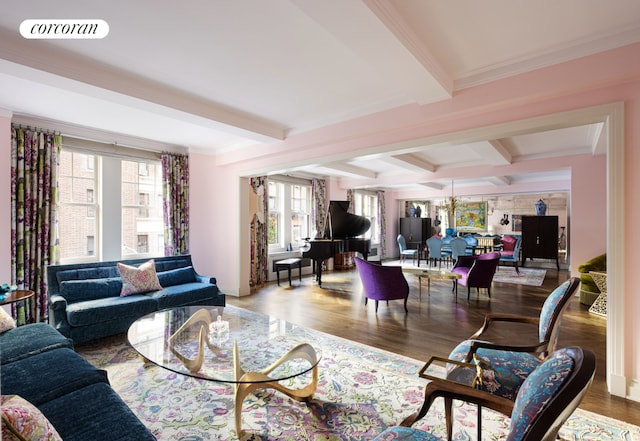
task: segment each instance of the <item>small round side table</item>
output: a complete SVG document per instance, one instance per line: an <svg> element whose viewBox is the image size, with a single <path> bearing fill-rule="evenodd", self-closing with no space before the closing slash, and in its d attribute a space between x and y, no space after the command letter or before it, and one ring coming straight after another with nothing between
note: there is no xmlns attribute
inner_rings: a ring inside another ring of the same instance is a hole
<svg viewBox="0 0 640 441"><path fill-rule="evenodd" d="M7 305L14 303L19 302L23 300L27 302L26 307L29 308L31 307L31 298L36 294L32 291L24 289L19 289L15 291L10 291L5 293L0 300L0 306Z"/></svg>
<svg viewBox="0 0 640 441"><path fill-rule="evenodd" d="M4 296L0 300L0 306L13 303L20 301L25 300L33 296L34 296L34 291L30 290L14 290L16 291L11 291L4 294Z"/></svg>

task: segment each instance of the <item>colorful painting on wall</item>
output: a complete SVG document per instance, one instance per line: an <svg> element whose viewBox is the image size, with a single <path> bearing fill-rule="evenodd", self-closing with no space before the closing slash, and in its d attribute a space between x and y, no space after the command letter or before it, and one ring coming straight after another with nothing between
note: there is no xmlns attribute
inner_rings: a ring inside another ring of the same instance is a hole
<svg viewBox="0 0 640 441"><path fill-rule="evenodd" d="M487 232L487 210L488 202L469 202L460 205L456 211L456 231L463 232Z"/></svg>

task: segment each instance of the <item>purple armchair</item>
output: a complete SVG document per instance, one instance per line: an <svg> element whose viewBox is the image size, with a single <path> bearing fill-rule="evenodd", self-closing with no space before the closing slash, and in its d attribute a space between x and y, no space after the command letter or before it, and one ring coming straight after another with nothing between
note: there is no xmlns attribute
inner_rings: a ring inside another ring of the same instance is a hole
<svg viewBox="0 0 640 441"><path fill-rule="evenodd" d="M457 282L467 287L468 295L468 301L470 298L470 289L475 286L479 293L479 288L487 288L489 297L491 297L490 291L493 279L499 262L500 256L500 252L493 252L484 254L469 256L460 256L453 268L452 272L460 274L462 277Z"/></svg>
<svg viewBox="0 0 640 441"><path fill-rule="evenodd" d="M400 266L384 266L365 261L356 256L355 261L363 285L365 298L365 306L369 298L375 301L375 310L377 313L379 301L384 300L404 299L404 306L405 312L408 312L407 303L409 292L409 287Z"/></svg>

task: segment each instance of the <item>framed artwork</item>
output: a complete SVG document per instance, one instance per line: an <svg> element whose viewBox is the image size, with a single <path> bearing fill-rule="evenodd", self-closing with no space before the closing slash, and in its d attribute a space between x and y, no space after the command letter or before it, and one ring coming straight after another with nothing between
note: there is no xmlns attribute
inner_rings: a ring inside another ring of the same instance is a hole
<svg viewBox="0 0 640 441"><path fill-rule="evenodd" d="M522 230L522 215L512 215L512 231L515 232L521 232Z"/></svg>
<svg viewBox="0 0 640 441"><path fill-rule="evenodd" d="M488 202L484 201L485 202L469 202L461 205L456 209L455 230L462 232L487 232L487 212Z"/></svg>

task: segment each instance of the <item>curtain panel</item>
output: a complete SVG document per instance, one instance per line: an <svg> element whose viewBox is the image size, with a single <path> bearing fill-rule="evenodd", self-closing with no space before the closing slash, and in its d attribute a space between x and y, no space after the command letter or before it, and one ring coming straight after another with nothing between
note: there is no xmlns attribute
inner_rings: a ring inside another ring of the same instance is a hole
<svg viewBox="0 0 640 441"><path fill-rule="evenodd" d="M35 296L20 305L13 305L13 312L19 324L46 321L48 316L48 299L46 279L46 266L59 263L59 247L57 211L59 195L58 173L62 139L61 135L40 130L12 125L11 138L11 149L12 153L11 172L11 265L12 283L20 289L35 291Z"/></svg>
<svg viewBox="0 0 640 441"><path fill-rule="evenodd" d="M353 189L347 189L346 196L347 196L347 200L349 204L347 212L353 214L355 213L355 209L354 206L353 201L355 197L355 190Z"/></svg>
<svg viewBox="0 0 640 441"><path fill-rule="evenodd" d="M311 221L315 228L315 237L319 238L323 237L327 212L327 208L326 181L322 179L313 178L311 185L312 196Z"/></svg>
<svg viewBox="0 0 640 441"><path fill-rule="evenodd" d="M265 175L261 177L254 177L250 179L250 213L251 217L250 222L251 237L250 262L251 266L250 273L250 288L262 287L268 278L268 187L268 179Z"/></svg>
<svg viewBox="0 0 640 441"><path fill-rule="evenodd" d="M161 156L162 172L164 235L165 243L165 256L188 254L189 250L189 167L187 155L172 153L163 153Z"/></svg>
<svg viewBox="0 0 640 441"><path fill-rule="evenodd" d="M380 243L380 258L382 259L386 257L386 212L385 191L376 191L377 200L377 204L378 210L377 216L378 222L378 228Z"/></svg>

